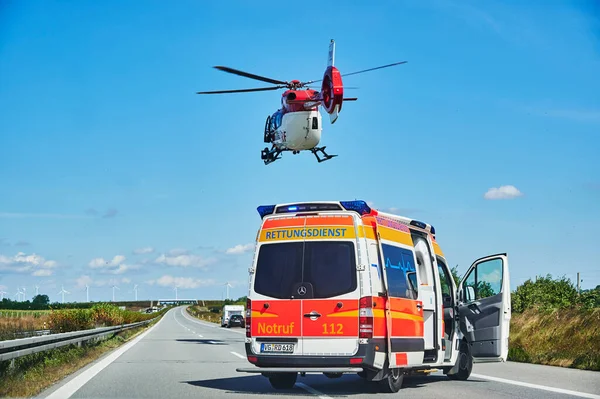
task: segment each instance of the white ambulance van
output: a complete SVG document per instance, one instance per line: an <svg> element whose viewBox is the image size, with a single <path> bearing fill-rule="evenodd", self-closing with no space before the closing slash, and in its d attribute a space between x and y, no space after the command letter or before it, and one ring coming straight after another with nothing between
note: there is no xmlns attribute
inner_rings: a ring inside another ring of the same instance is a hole
<svg viewBox="0 0 600 399"><path fill-rule="evenodd" d="M429 373L439 368L451 379L465 380L469 377L474 362L506 362L511 314L508 257L505 253L487 256L474 261L457 287L436 237L433 225L372 209L363 201L323 201L319 202L271 205L258 207L262 222L258 232L253 262L249 270L249 289L246 310L246 355L253 367L237 368L238 372L259 373L268 378L275 389L293 388L299 374L320 373L334 379L345 373L356 373L364 379L378 384L383 392L396 392L401 388L404 376L414 373Z"/></svg>

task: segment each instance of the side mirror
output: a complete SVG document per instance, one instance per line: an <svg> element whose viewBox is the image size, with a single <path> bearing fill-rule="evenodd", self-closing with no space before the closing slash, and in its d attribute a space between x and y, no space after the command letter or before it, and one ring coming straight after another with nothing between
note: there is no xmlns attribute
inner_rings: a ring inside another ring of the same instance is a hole
<svg viewBox="0 0 600 399"><path fill-rule="evenodd" d="M465 289L465 297L466 295L465 301L468 302L475 300L475 292L473 287L471 286L466 286Z"/></svg>

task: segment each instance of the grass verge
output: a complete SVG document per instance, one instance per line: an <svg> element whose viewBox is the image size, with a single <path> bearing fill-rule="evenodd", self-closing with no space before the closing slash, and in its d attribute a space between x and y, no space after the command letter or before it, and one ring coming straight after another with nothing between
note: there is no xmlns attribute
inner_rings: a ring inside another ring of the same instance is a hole
<svg viewBox="0 0 600 399"><path fill-rule="evenodd" d="M14 365L10 365L11 361L0 362L0 397L30 397L35 396L55 383L99 358L104 354L120 346L154 325L162 316L153 321L149 325L122 331L109 338L98 342L82 343L81 347L71 345L14 359Z"/></svg>
<svg viewBox="0 0 600 399"><path fill-rule="evenodd" d="M570 309L547 311L531 309L521 313L512 313L508 360L522 362L600 371L600 309L587 310L583 309Z"/></svg>

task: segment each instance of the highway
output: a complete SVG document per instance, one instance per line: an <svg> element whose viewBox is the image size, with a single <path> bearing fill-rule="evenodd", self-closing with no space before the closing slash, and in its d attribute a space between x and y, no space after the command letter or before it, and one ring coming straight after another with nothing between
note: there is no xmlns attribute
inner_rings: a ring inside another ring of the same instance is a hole
<svg viewBox="0 0 600 399"><path fill-rule="evenodd" d="M251 366L245 358L243 328L227 329L192 318L182 306L169 311L157 324L128 343L101 358L37 396L50 399L83 398L213 398L274 397L341 398L373 398L374 394L406 398L450 397L463 399L472 398L573 398L582 397L600 399L600 373L594 372L509 362L500 364L476 364L469 381L452 381L439 372L427 376L405 379L403 387L397 394L382 394L355 374L336 379L329 379L322 375L299 376L296 385L292 390L276 391L270 385L267 379L259 374L237 373L235 368Z"/></svg>

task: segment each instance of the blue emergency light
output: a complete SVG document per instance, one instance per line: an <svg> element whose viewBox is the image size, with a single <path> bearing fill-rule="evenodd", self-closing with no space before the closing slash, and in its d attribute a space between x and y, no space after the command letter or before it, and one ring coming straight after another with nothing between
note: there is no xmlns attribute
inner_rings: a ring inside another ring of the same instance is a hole
<svg viewBox="0 0 600 399"><path fill-rule="evenodd" d="M275 209L275 205L261 205L263 206L259 206L257 209L261 218L263 218L267 215L269 215L273 213Z"/></svg>
<svg viewBox="0 0 600 399"><path fill-rule="evenodd" d="M371 209L364 200L356 200L354 201L340 201L341 204L346 210L355 211L362 215L368 214L371 213Z"/></svg>

